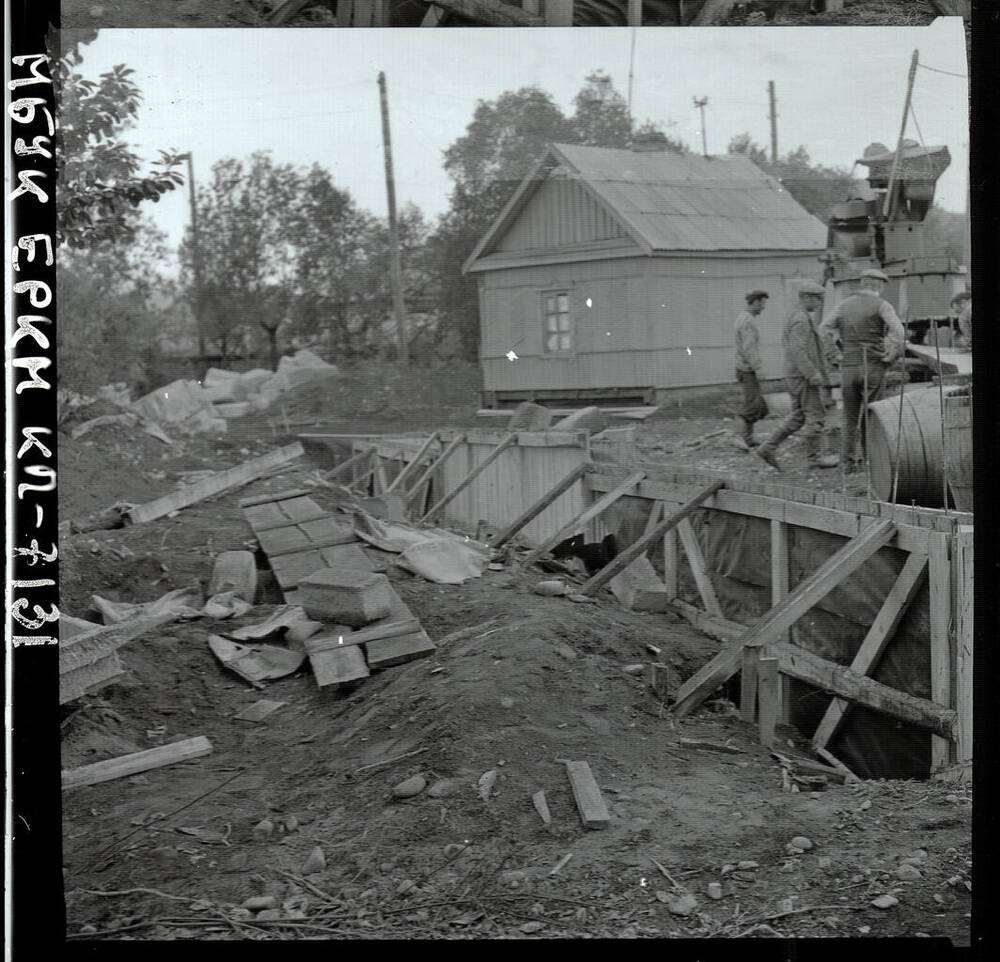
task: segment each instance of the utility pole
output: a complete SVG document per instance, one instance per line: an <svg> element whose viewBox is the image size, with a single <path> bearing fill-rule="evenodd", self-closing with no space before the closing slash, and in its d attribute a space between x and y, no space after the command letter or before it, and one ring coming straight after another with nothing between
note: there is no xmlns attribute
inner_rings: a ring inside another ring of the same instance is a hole
<svg viewBox="0 0 1000 962"><path fill-rule="evenodd" d="M770 128L771 144L771 163L776 164L778 159L777 138L777 130L776 119L777 121L775 94L775 85L773 80L768 82Z"/></svg>
<svg viewBox="0 0 1000 962"><path fill-rule="evenodd" d="M189 152L181 156L187 160L192 241L192 259L194 283L193 311L195 316L198 344L200 366L204 368L206 361L206 349L202 318L201 252L200 247L192 153Z"/></svg>
<svg viewBox="0 0 1000 962"><path fill-rule="evenodd" d="M693 97L693 105L701 111L701 131L703 151L703 156L708 157L706 136L705 119L705 107L708 102L708 97Z"/></svg>
<svg viewBox="0 0 1000 962"><path fill-rule="evenodd" d="M902 150L904 137L911 105L912 93L918 61L919 50L914 50L908 74L908 82L898 141L882 210L882 218L886 218L889 213Z"/></svg>
<svg viewBox="0 0 1000 962"><path fill-rule="evenodd" d="M390 279L396 324L398 359L404 365L409 363L406 315L402 287L402 280L396 212L396 203L385 74L381 71L378 76L379 85L388 207L390 271Z"/></svg>
<svg viewBox="0 0 1000 962"><path fill-rule="evenodd" d="M631 130L632 118L633 75L634 70L635 48L637 30L633 24L631 31L631 39L628 84L628 94L627 107L629 123ZM631 21L631 6L632 0L630 0L630 23Z"/></svg>

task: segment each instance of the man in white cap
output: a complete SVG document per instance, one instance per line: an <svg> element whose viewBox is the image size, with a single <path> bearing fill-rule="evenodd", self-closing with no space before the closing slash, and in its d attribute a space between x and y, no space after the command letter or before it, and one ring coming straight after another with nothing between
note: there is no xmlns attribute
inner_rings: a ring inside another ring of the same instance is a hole
<svg viewBox="0 0 1000 962"><path fill-rule="evenodd" d="M822 389L830 384L815 317L821 306L826 289L812 281L806 281L800 284L798 291L798 304L789 314L783 330L782 341L785 353L785 377L792 404L791 412L774 433L754 453L774 469L781 470L775 455L777 447L787 438L801 429L809 463L812 467L833 468L840 462L837 456L822 451L825 428L825 407Z"/></svg>
<svg viewBox="0 0 1000 962"><path fill-rule="evenodd" d="M867 405L881 398L885 387L887 369L904 353L905 333L902 323L890 303L881 296L889 278L879 269L867 269L860 273L860 289L842 301L821 324L819 330L830 361L840 365L843 402L843 415L841 460L846 473L858 470L863 462L857 451L860 418ZM862 436L862 445L866 445L867 439Z"/></svg>
<svg viewBox="0 0 1000 962"><path fill-rule="evenodd" d="M737 419L741 439L748 448L755 447L758 443L753 436L753 424L767 416L769 410L760 390L759 379L763 367L759 344L760 336L756 318L764 309L769 296L765 290L755 289L745 295L746 308L739 313L735 322L735 360L736 376L743 389L743 404Z"/></svg>

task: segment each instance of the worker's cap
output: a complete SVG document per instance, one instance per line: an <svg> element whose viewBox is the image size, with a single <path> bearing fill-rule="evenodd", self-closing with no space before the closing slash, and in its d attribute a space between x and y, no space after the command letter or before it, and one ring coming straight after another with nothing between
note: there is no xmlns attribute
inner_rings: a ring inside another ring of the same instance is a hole
<svg viewBox="0 0 1000 962"><path fill-rule="evenodd" d="M823 296L825 295L826 291L824 287L817 283L812 281L805 281L799 285L798 290L799 294L811 294Z"/></svg>
<svg viewBox="0 0 1000 962"><path fill-rule="evenodd" d="M745 299L747 303L751 303L761 298L769 298L769 293L763 290L755 289L745 295Z"/></svg>
<svg viewBox="0 0 1000 962"><path fill-rule="evenodd" d="M888 282L889 278L885 273L877 269L866 269L860 273L860 278L872 278L884 282Z"/></svg>

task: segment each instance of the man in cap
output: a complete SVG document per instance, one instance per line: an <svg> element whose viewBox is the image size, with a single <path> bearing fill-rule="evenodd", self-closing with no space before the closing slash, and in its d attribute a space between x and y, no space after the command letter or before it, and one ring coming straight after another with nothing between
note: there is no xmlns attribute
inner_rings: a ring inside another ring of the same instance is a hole
<svg viewBox="0 0 1000 962"><path fill-rule="evenodd" d="M862 462L856 451L860 418L867 405L882 398L888 367L904 354L905 330L891 304L881 296L888 278L880 269L867 269L860 273L860 289L841 302L821 324L819 330L831 362L840 364L843 404L843 415L841 460L846 473L858 470ZM837 339L840 343L839 353L836 344ZM862 438L863 446L868 439Z"/></svg>
<svg viewBox="0 0 1000 962"><path fill-rule="evenodd" d="M791 413L765 443L755 450L755 454L776 470L781 470L775 455L777 447L790 436L801 429L810 466L822 468L833 468L839 463L837 456L822 451L825 428L825 407L822 389L830 384L814 316L821 306L826 291L820 284L806 280L798 288L798 304L789 314L784 326L782 339L785 355L785 377L792 404Z"/></svg>
<svg viewBox="0 0 1000 962"><path fill-rule="evenodd" d="M743 405L737 418L741 440L751 449L759 443L753 438L753 425L768 415L767 405L762 395L758 378L763 369L759 346L759 330L755 319L764 309L769 296L766 291L755 289L745 295L746 308L738 314L735 323L736 376L743 389Z"/></svg>

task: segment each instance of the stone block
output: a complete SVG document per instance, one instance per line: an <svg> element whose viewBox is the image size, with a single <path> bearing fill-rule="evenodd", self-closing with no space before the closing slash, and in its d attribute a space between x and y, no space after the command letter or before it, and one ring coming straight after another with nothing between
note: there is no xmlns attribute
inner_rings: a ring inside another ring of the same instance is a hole
<svg viewBox="0 0 1000 962"><path fill-rule="evenodd" d="M392 607L392 590L386 576L358 569L328 567L316 571L299 583L299 603L304 607L308 616L313 619L338 622L354 627L359 627L389 615Z"/></svg>

